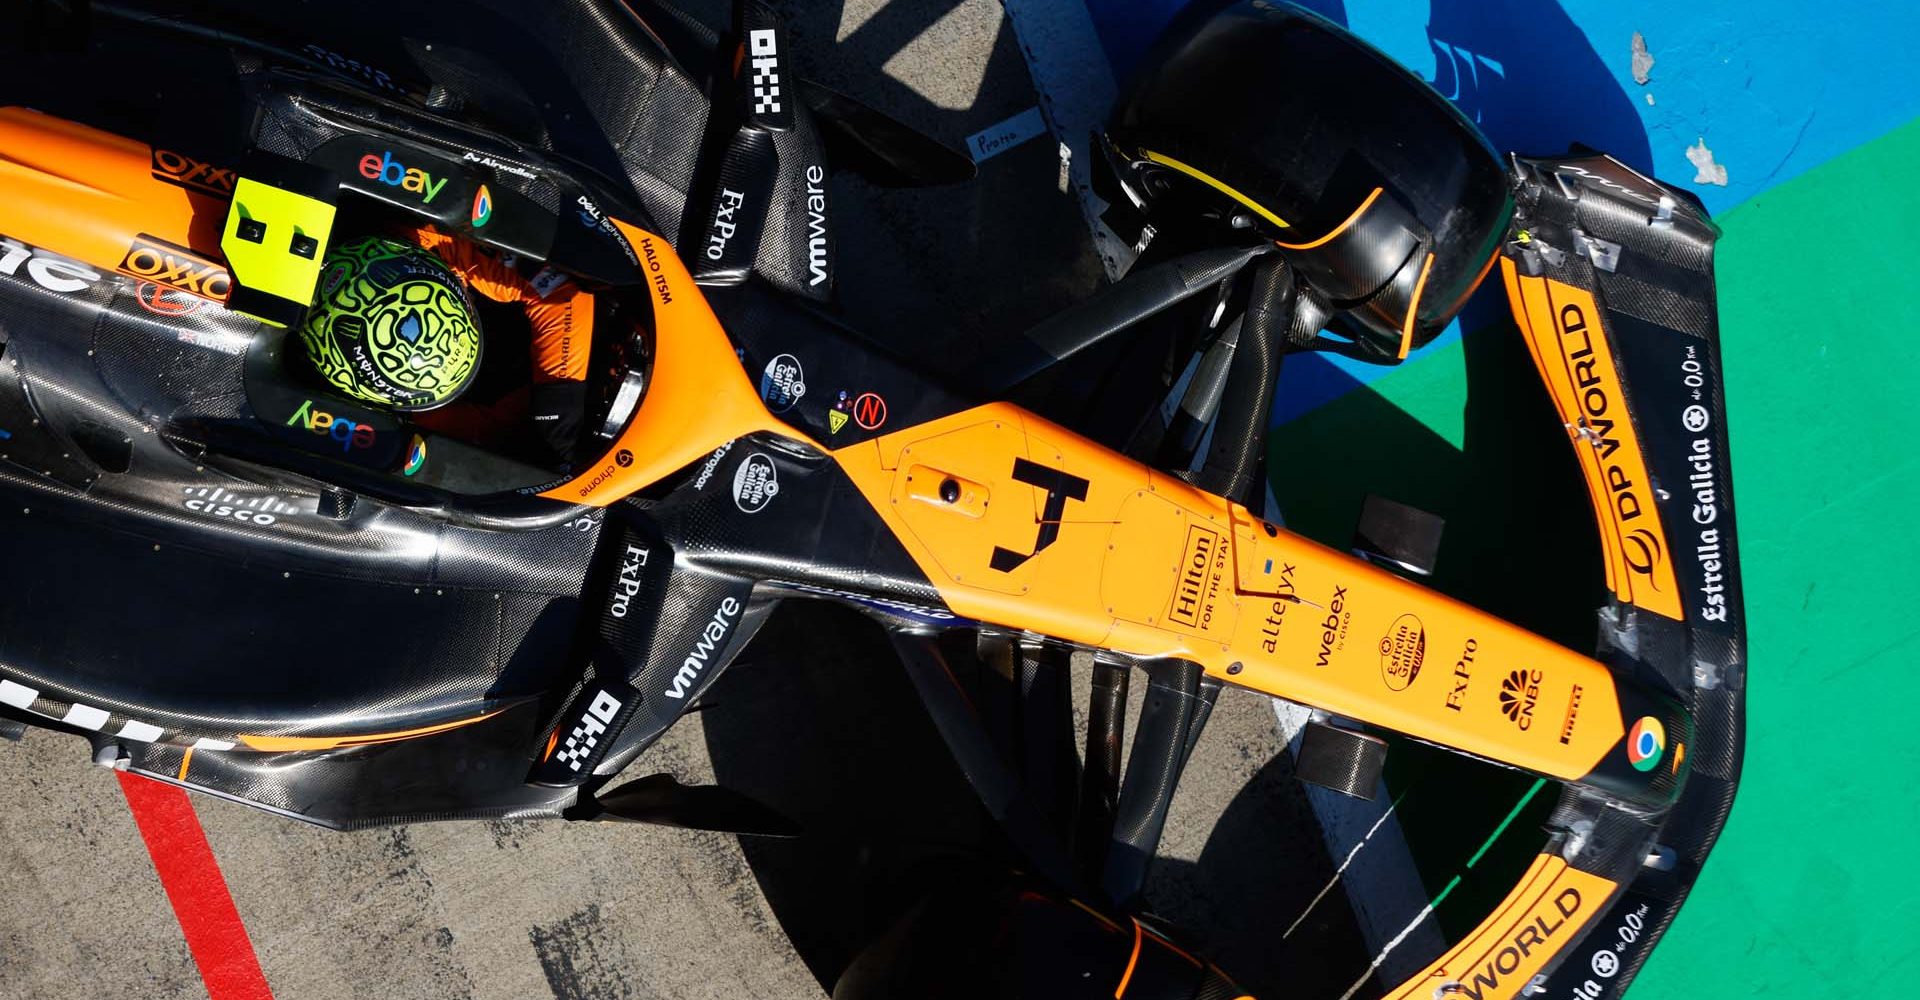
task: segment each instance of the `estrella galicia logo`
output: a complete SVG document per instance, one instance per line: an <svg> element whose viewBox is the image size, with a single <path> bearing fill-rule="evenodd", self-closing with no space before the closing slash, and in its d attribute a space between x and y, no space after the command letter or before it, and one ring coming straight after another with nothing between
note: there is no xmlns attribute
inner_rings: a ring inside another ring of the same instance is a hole
<svg viewBox="0 0 1920 1000"><path fill-rule="evenodd" d="M1522 731L1530 730L1533 714L1539 696L1539 685L1543 675L1541 671L1516 669L1503 678L1499 695L1500 710Z"/></svg>
<svg viewBox="0 0 1920 1000"><path fill-rule="evenodd" d="M806 393L804 373L800 363L794 355L783 353L774 357L765 367L760 382L760 394L770 410L775 413L785 412L793 407Z"/></svg>
<svg viewBox="0 0 1920 1000"><path fill-rule="evenodd" d="M1390 690L1403 691L1416 680L1423 664L1426 647L1426 635L1422 621L1413 614L1402 614L1395 621L1386 635L1380 640L1381 670L1383 681Z"/></svg>
<svg viewBox="0 0 1920 1000"><path fill-rule="evenodd" d="M765 508L779 492L776 468L768 456L759 452L750 455L737 467L734 478L734 498L739 509L747 513L756 513Z"/></svg>

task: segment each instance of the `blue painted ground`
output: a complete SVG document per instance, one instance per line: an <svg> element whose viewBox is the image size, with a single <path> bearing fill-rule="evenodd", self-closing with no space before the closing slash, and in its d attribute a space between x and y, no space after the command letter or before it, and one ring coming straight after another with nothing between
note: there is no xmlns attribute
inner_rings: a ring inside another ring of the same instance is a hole
<svg viewBox="0 0 1920 1000"><path fill-rule="evenodd" d="M1343 24L1434 84L1480 125L1498 150L1555 154L1576 141L1611 153L1636 168L1692 190L1716 214L1920 116L1920 64L1901 47L1914 37L1915 16L1908 4L1855 2L1812 6L1792 0L1712 0L1684 5L1637 0L1307 0L1301 4ZM1085 0L1117 74L1122 80L1186 0ZM1283 422L1379 377L1386 369L1316 356L1290 359L1277 395L1275 422ZM1692 182L1696 172L1685 151L1701 139L1729 174L1726 187ZM1436 344L1485 324L1488 309L1505 312L1497 290L1476 303ZM1635 30L1641 32L1655 61L1645 86L1633 80L1630 45Z"/></svg>

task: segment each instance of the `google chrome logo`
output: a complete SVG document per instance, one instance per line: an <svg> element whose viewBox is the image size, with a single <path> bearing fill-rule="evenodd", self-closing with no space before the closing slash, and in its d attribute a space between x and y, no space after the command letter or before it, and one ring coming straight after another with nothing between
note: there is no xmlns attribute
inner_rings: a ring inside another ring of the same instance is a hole
<svg viewBox="0 0 1920 1000"><path fill-rule="evenodd" d="M1627 736L1627 758L1634 768L1643 772L1653 770L1659 763L1665 750L1666 736L1663 725L1654 717L1642 717L1633 726Z"/></svg>

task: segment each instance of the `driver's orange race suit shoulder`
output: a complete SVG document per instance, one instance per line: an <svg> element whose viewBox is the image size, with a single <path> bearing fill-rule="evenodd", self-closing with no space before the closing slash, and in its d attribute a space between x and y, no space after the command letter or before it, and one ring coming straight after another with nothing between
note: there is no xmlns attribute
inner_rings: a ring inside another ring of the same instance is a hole
<svg viewBox="0 0 1920 1000"><path fill-rule="evenodd" d="M469 241L442 233L428 225L411 232L412 241L435 254L463 279L470 289L495 301L522 305L532 328L533 379L537 382L582 381L587 377L593 318L594 297L569 279L562 279L543 292L501 258Z"/></svg>
<svg viewBox="0 0 1920 1000"><path fill-rule="evenodd" d="M497 302L521 305L531 327L532 387L524 397L516 392L492 408L456 404L428 422L447 432L481 438L495 436L516 420L502 412L526 398L527 418L559 458L569 457L585 403L585 387L593 330L594 296L555 271L529 280L498 254L470 241L442 233L431 226L421 226L405 234L411 241L435 254L475 292Z"/></svg>

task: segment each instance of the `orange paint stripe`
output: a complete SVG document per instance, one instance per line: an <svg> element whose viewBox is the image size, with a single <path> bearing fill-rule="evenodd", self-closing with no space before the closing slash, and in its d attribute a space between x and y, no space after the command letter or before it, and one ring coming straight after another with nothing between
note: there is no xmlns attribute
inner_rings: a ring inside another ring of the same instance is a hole
<svg viewBox="0 0 1920 1000"><path fill-rule="evenodd" d="M1197 967L1203 964L1200 960L1177 946L1165 938L1151 932L1146 932L1147 936L1156 942Z"/></svg>
<svg viewBox="0 0 1920 1000"><path fill-rule="evenodd" d="M1423 264L1410 300L1397 355L1397 360L1403 360L1408 356L1413 335L1413 330L1417 317L1417 309L1435 257L1430 251Z"/></svg>
<svg viewBox="0 0 1920 1000"><path fill-rule="evenodd" d="M1135 969L1141 950L1143 938L1142 928L1137 919L1132 921L1134 928L1134 944L1125 971L1114 993L1115 1000L1120 1000L1130 982L1131 977Z"/></svg>
<svg viewBox="0 0 1920 1000"><path fill-rule="evenodd" d="M1316 248L1325 244L1355 224L1358 220L1378 198L1383 192L1383 188L1376 187L1372 192L1346 220L1319 239L1303 244L1292 244L1276 241L1277 245L1283 248L1293 250L1307 250Z"/></svg>
<svg viewBox="0 0 1920 1000"><path fill-rule="evenodd" d="M183 755L182 762L176 776L179 781L185 782L194 748L189 746Z"/></svg>
<svg viewBox="0 0 1920 1000"><path fill-rule="evenodd" d="M241 735L236 738L250 749L273 752L330 750L345 747L392 742L434 734L480 722L500 713L496 710L468 719L408 730L373 734L319 737Z"/></svg>

